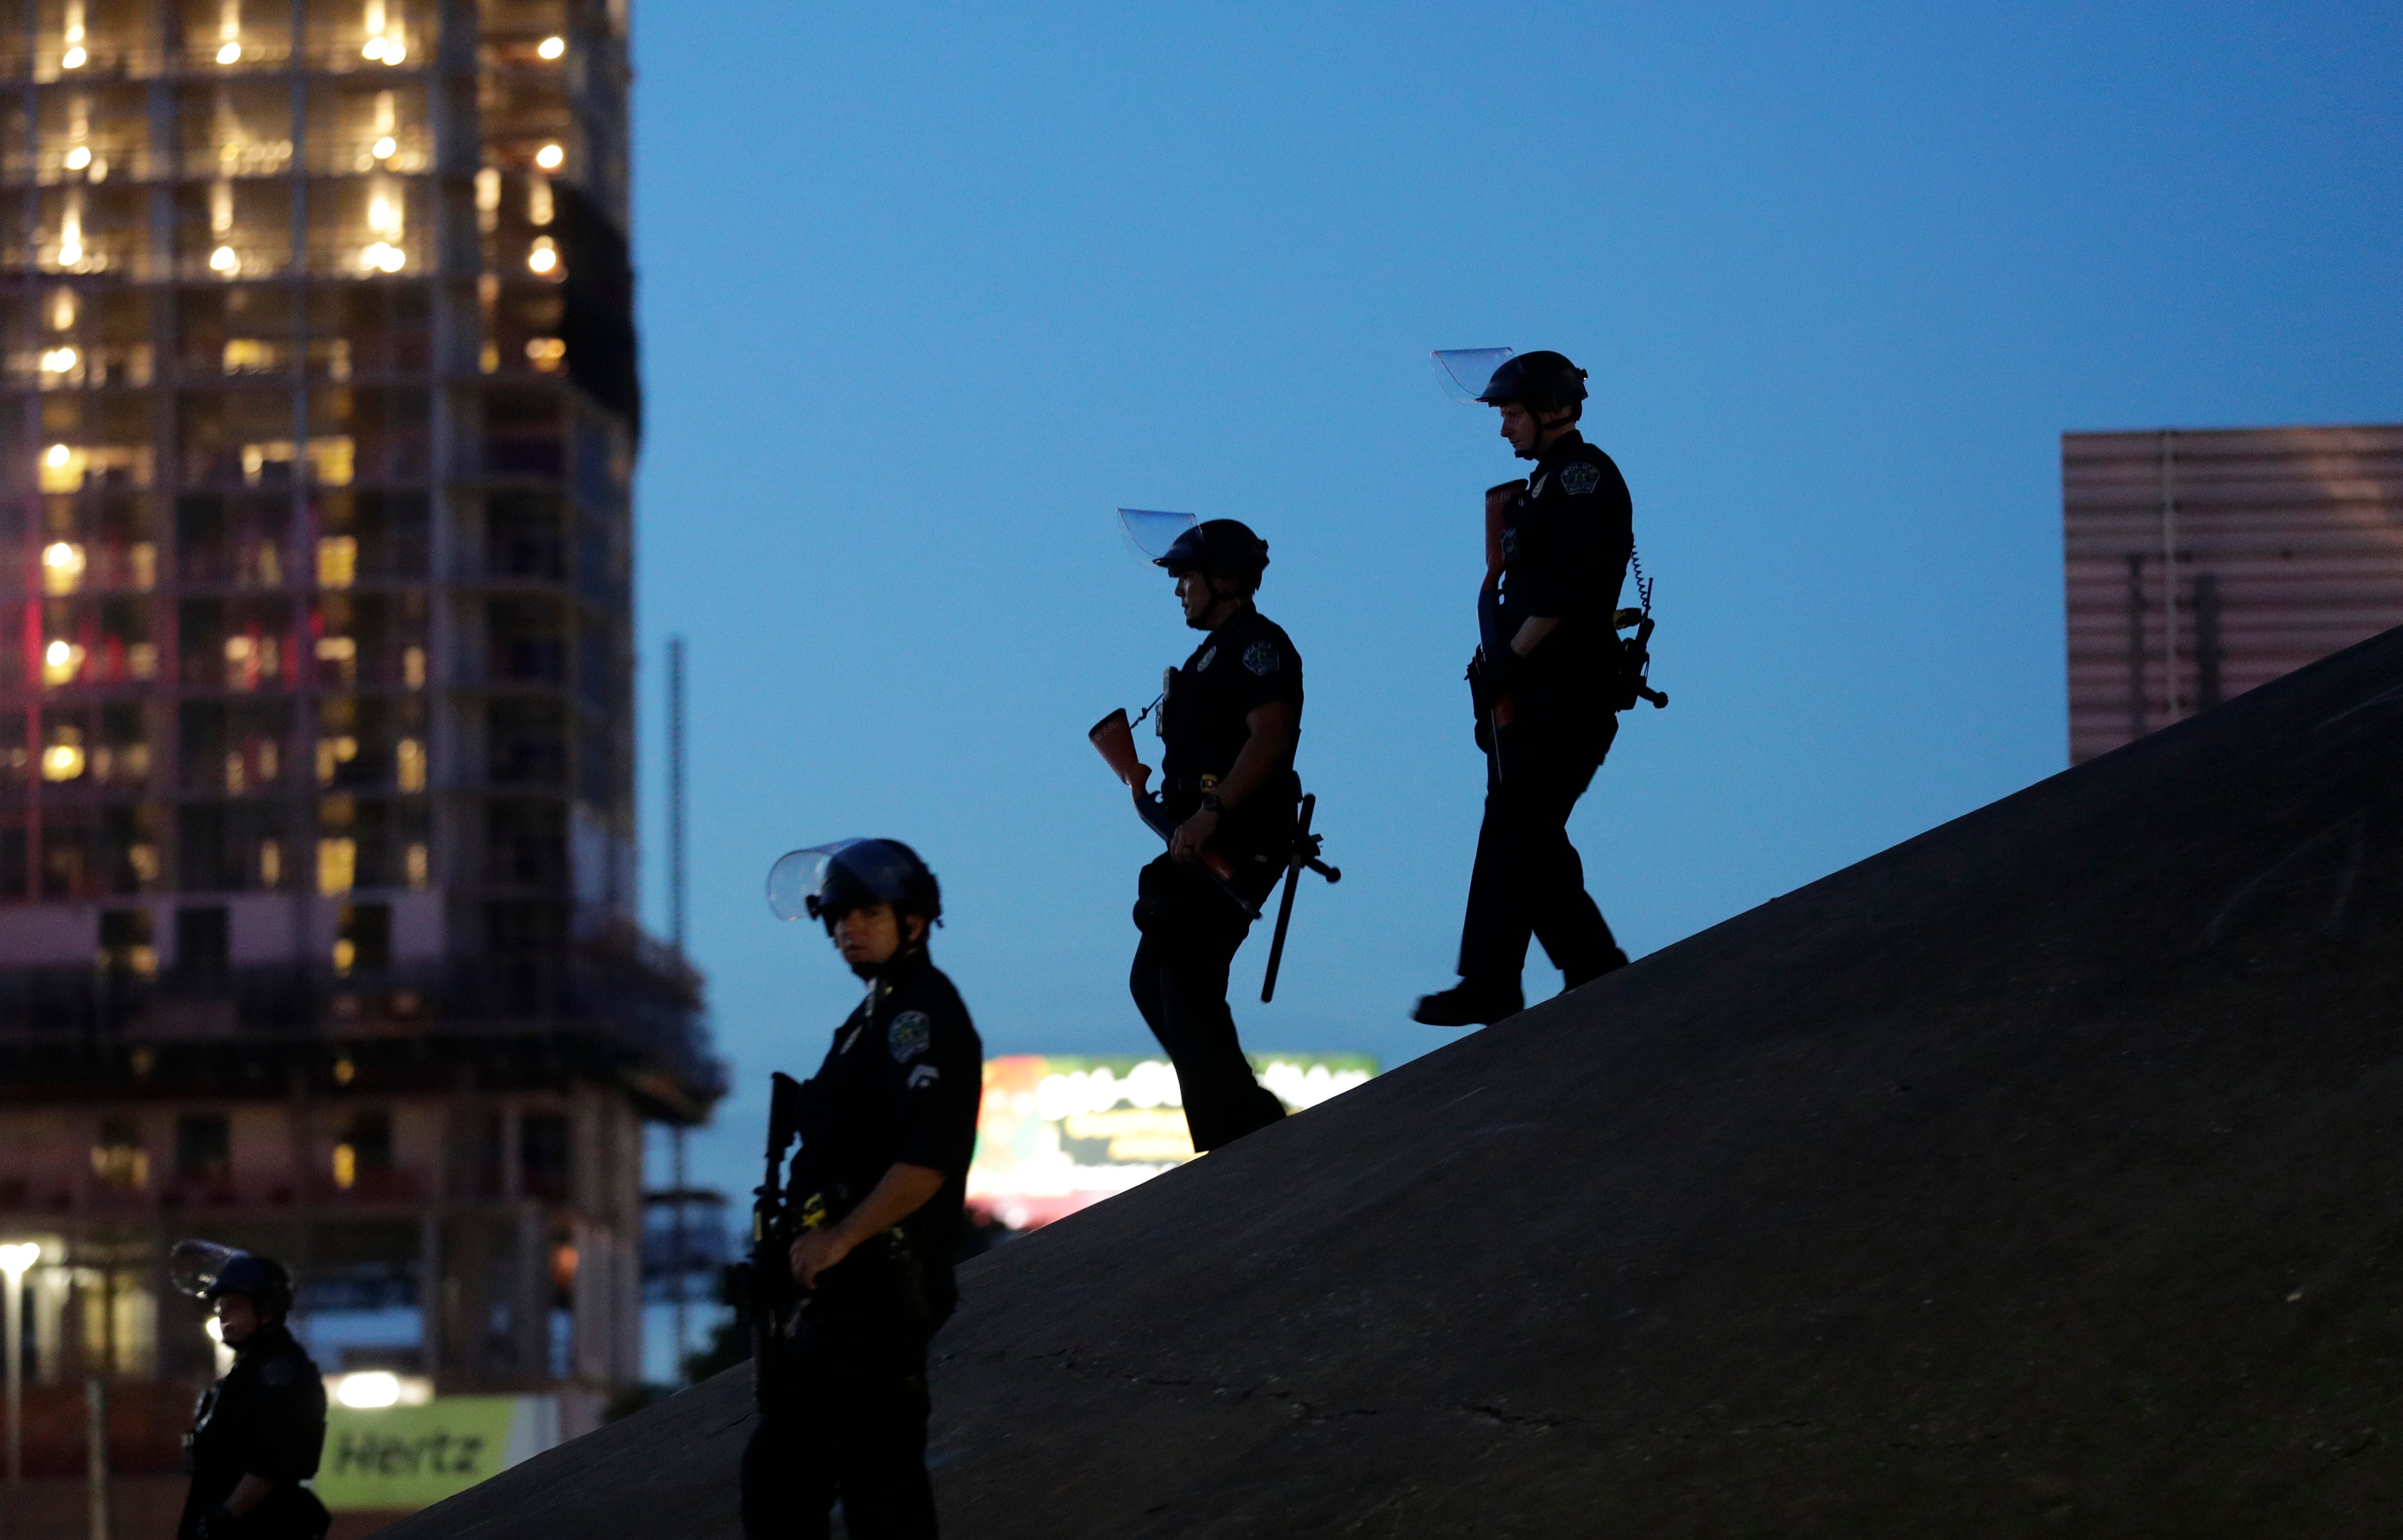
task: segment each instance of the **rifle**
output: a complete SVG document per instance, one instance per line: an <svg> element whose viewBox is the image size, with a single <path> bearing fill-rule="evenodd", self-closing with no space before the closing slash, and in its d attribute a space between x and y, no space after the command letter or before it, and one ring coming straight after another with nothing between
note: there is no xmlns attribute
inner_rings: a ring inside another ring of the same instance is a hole
<svg viewBox="0 0 2403 1540"><path fill-rule="evenodd" d="M1319 860L1323 839L1310 831L1315 805L1315 794L1305 794L1301 799L1294 841L1288 859L1284 892L1264 977L1261 999L1263 1004L1271 1002L1291 917L1299 875L1305 867L1320 874L1331 884L1341 881L1341 870Z"/></svg>
<svg viewBox="0 0 2403 1540"><path fill-rule="evenodd" d="M1648 611L1648 606L1643 609L1618 608L1614 617L1616 631L1633 628L1637 634L1629 638L1614 638L1618 673L1611 703L1613 711L1621 712L1632 709L1639 698L1648 701L1657 709L1665 708L1669 701L1666 693L1651 687L1648 678L1649 658L1648 645L1656 625Z"/></svg>
<svg viewBox="0 0 2403 1540"><path fill-rule="evenodd" d="M763 1181L755 1190L750 1257L739 1269L744 1276L736 1297L747 1306L757 1380L763 1388L782 1370L782 1341L790 1332L799 1289L792 1276L788 1249L803 1225L797 1224L785 1171L785 1158L799 1137L809 1087L778 1071L771 1075L771 1093Z"/></svg>
<svg viewBox="0 0 2403 1540"><path fill-rule="evenodd" d="M1148 794L1150 768L1141 763L1133 742L1131 724L1122 707L1115 710L1089 729L1089 740L1117 777L1131 789L1138 816L1163 840L1173 842L1177 825L1162 800ZM1232 886L1233 868L1224 855L1205 844L1200 852L1200 864L1219 892L1252 919L1258 918L1259 909Z"/></svg>

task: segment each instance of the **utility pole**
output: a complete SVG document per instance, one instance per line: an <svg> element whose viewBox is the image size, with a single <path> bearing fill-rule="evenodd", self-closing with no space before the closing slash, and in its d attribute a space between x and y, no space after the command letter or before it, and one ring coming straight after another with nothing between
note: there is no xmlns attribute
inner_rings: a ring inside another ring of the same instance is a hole
<svg viewBox="0 0 2403 1540"><path fill-rule="evenodd" d="M40 1259L42 1249L38 1242L0 1245L0 1287L5 1287L5 1300L0 1300L0 1316L5 1318L6 1343L5 1355L7 1414L7 1465L8 1485L15 1487L22 1482L21 1393L22 1372L22 1306L24 1272Z"/></svg>
<svg viewBox="0 0 2403 1540"><path fill-rule="evenodd" d="M686 790L686 718L684 675L684 639L679 635L669 638L668 681L669 752L669 857L671 939L680 963L684 961L687 939ZM674 1197L671 1201L672 1277L671 1289L674 1347L671 1375L681 1380L688 1341L688 1258L685 1199L687 1185L687 1128L679 1122L672 1131Z"/></svg>

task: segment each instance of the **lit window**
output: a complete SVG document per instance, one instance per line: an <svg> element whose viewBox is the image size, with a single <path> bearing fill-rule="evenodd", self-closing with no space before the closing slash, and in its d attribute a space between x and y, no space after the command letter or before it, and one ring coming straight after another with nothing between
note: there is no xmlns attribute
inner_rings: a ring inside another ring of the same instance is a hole
<svg viewBox="0 0 2403 1540"><path fill-rule="evenodd" d="M396 155L397 147L396 139L391 135L386 135L377 139L371 147L371 155L378 160L386 160Z"/></svg>
<svg viewBox="0 0 2403 1540"><path fill-rule="evenodd" d="M391 273L399 272L406 264L406 254L404 250L387 242L379 241L366 247L361 254L361 265L366 271Z"/></svg>
<svg viewBox="0 0 2403 1540"><path fill-rule="evenodd" d="M215 56L216 62L222 65L229 65L238 62L243 56L243 50L239 41L228 40L218 49Z"/></svg>
<svg viewBox="0 0 2403 1540"><path fill-rule="evenodd" d="M403 43L396 38L387 40L381 61L388 66L396 66L403 62L407 55L407 50Z"/></svg>
<svg viewBox="0 0 2403 1540"><path fill-rule="evenodd" d="M43 371L52 373L65 373L73 370L78 360L78 354L76 349L70 346L63 346L44 351L40 356L40 366Z"/></svg>
<svg viewBox="0 0 2403 1540"><path fill-rule="evenodd" d="M339 766L354 760L358 754L358 742L354 736L318 739L316 748L318 779L321 785L331 785L336 776ZM327 889L328 893L347 890L347 881L342 890ZM324 846L321 841L321 864Z"/></svg>
<svg viewBox="0 0 2403 1540"><path fill-rule="evenodd" d="M278 351L272 343L263 339L229 339L224 344L220 357L223 373L233 375L273 372L281 366Z"/></svg>
<svg viewBox="0 0 2403 1540"><path fill-rule="evenodd" d="M212 252L209 263L212 270L221 273L231 273L239 265L239 257L230 245L220 245Z"/></svg>
<svg viewBox="0 0 2403 1540"><path fill-rule="evenodd" d="M103 1117L98 1138L91 1150L91 1164L95 1178L105 1186L121 1191L139 1191L148 1186L148 1162L138 1125L131 1117Z"/></svg>
<svg viewBox="0 0 2403 1540"><path fill-rule="evenodd" d="M53 729L51 742L45 747L41 758L41 772L44 780L58 783L76 780L85 772L87 761L80 730L73 727L62 726Z"/></svg>
<svg viewBox="0 0 2403 1540"><path fill-rule="evenodd" d="M322 839L318 842L318 884L321 895L333 897L347 893L354 887L356 870L356 842L349 838Z"/></svg>
<svg viewBox="0 0 2403 1540"><path fill-rule="evenodd" d="M59 540L47 546L42 554L44 591L56 596L76 592L87 569L87 554L82 545Z"/></svg>
<svg viewBox="0 0 2403 1540"><path fill-rule="evenodd" d="M534 242L527 259L530 270L538 274L549 275L559 268L559 257L555 242L550 236L540 236Z"/></svg>
<svg viewBox="0 0 2403 1540"><path fill-rule="evenodd" d="M344 1143L335 1146L332 1153L332 1176L338 1188L347 1190L355 1185L357 1165L355 1149L351 1144ZM337 974L348 975L353 964L355 950L354 944L347 940L338 940L332 949ZM395 1380L393 1399L396 1401L397 1383Z"/></svg>
<svg viewBox="0 0 2403 1540"><path fill-rule="evenodd" d="M423 889L427 886L430 876L430 863L428 847L424 843L410 843L407 848L405 861L409 885L413 889Z"/></svg>
<svg viewBox="0 0 2403 1540"><path fill-rule="evenodd" d="M74 493L80 489L87 462L86 453L57 443L43 453L38 479L41 491L55 493Z"/></svg>
<svg viewBox="0 0 2403 1540"><path fill-rule="evenodd" d="M370 36L362 46L362 56L371 61L382 61L385 51L385 40L379 36Z"/></svg>
<svg viewBox="0 0 2403 1540"><path fill-rule="evenodd" d="M88 51L79 44L67 49L63 55L61 62L63 68L69 69L79 68L88 62Z"/></svg>
<svg viewBox="0 0 2403 1540"><path fill-rule="evenodd" d="M426 678L426 655L423 646L410 646L403 650L403 678L405 687L412 690L424 688Z"/></svg>
<svg viewBox="0 0 2403 1540"><path fill-rule="evenodd" d="M425 745L420 741L412 738L403 738L397 743L396 756L397 783L400 790L411 793L423 791L427 784Z"/></svg>
<svg viewBox="0 0 2403 1540"><path fill-rule="evenodd" d="M88 168L92 162L92 152L89 146L78 145L70 149L65 155L63 162L66 168L72 171L79 171Z"/></svg>
<svg viewBox="0 0 2403 1540"><path fill-rule="evenodd" d="M352 587L356 578L357 541L353 535L320 537L317 548L317 581L320 588L341 589ZM325 653L320 644L321 657Z"/></svg>
<svg viewBox="0 0 2403 1540"><path fill-rule="evenodd" d="M556 338L532 338L525 344L526 356L536 370L544 372L556 372L563 368L566 349L563 340Z"/></svg>
<svg viewBox="0 0 2403 1540"><path fill-rule="evenodd" d="M555 142L542 146L535 156L535 165L546 171L556 171L563 165L564 158L563 147Z"/></svg>
<svg viewBox="0 0 2403 1540"><path fill-rule="evenodd" d="M261 885L270 888L280 887L283 873L281 843L278 839L266 839L259 843L259 869Z"/></svg>
<svg viewBox="0 0 2403 1540"><path fill-rule="evenodd" d="M552 35L542 40L537 48L538 56L547 61L555 61L563 57L567 49L563 36Z"/></svg>

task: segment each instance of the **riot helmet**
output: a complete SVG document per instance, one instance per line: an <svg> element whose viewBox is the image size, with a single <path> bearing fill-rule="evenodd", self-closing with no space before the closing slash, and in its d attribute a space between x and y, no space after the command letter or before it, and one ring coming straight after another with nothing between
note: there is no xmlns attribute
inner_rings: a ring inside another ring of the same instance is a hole
<svg viewBox="0 0 2403 1540"><path fill-rule="evenodd" d="M1239 520L1221 519L1203 521L1181 533L1154 563L1175 576L1195 570L1213 577L1228 577L1257 590L1263 571L1270 562L1268 543Z"/></svg>
<svg viewBox="0 0 2403 1540"><path fill-rule="evenodd" d="M1586 399L1585 372L1558 352L1537 351L1503 359L1476 400L1495 407L1515 401L1538 415L1574 408Z"/></svg>
<svg viewBox="0 0 2403 1540"><path fill-rule="evenodd" d="M931 924L940 922L941 907L938 880L910 847L896 840L870 837L794 851L776 861L768 878L767 897L771 912L787 921L806 917L820 920L831 935L836 918L843 912L881 903L892 905L897 914L917 915Z"/></svg>
<svg viewBox="0 0 2403 1540"><path fill-rule="evenodd" d="M289 1270L273 1259L205 1240L188 1239L177 1242L170 1250L169 1266L171 1281L178 1292L210 1302L230 1293L245 1296L263 1318L280 1319L290 1311L295 1295Z"/></svg>

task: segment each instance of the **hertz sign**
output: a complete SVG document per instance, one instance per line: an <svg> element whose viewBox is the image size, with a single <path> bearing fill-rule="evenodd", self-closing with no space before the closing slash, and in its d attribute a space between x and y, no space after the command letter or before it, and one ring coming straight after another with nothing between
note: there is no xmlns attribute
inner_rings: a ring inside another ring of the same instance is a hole
<svg viewBox="0 0 2403 1540"><path fill-rule="evenodd" d="M413 1511L451 1496L559 1441L557 1399L553 1396L441 1396L421 1405L363 1409L336 1406L328 1408L326 1438L314 1490L328 1508L339 1511Z"/></svg>

